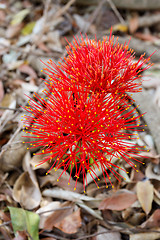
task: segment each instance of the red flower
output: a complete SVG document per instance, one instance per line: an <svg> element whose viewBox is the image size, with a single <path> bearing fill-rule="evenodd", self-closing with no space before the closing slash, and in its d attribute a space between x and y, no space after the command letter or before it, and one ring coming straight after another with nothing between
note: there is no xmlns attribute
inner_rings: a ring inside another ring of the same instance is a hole
<svg viewBox="0 0 160 240"><path fill-rule="evenodd" d="M103 41L92 40L87 38L85 40L81 35L81 39L78 38L74 40L73 44L69 43L66 49L67 49L68 56L63 59L62 62L57 65L51 60L46 65L47 67L43 69L49 77L51 82L56 83L61 88L68 90L72 88L73 83L81 84L83 88L85 87L89 88L94 92L100 92L105 91L106 93L117 94L123 94L129 92L137 92L141 91L141 73L145 70L150 67L150 64L147 64L150 58L144 59L144 55L141 56L137 62L134 58L134 53L132 49L128 50L128 45L119 44L117 40L114 46L114 35L112 38L110 34L109 40L107 37L103 39Z"/></svg>
<svg viewBox="0 0 160 240"><path fill-rule="evenodd" d="M72 88L73 92L69 92L61 90L57 90L51 85L46 83L48 89L43 91L48 99L47 101L36 94L35 95L36 100L30 99L30 106L25 109L30 113L30 114L23 119L26 126L27 132L32 134L33 139L31 148L40 146L44 155L44 160L38 164L41 164L47 161L52 162L51 167L48 172L54 167L56 169L63 168L65 172L68 168L70 171L70 178L74 171L77 181L81 175L83 178L84 188L86 183L86 172L89 172L94 180L94 175L97 176L95 172L95 167L101 168L105 179L108 178L112 185L109 172L119 180L120 175L118 171L119 167L112 162L112 158L115 157L124 159L129 165L135 168L135 164L130 161L130 157L132 154L132 160L136 160L133 156L137 156L140 150L128 141L134 134L128 132L132 132L134 127L137 127L137 121L138 117L134 117L134 110L127 112L125 108L130 108L118 98L115 99L112 97L102 93L91 94L90 90L83 89L78 85L73 85ZM56 159L53 163L52 161L56 156Z"/></svg>

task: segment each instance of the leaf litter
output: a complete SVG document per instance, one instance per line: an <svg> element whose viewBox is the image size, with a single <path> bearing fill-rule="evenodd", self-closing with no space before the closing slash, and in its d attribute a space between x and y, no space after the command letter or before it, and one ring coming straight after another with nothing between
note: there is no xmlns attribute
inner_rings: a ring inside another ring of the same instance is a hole
<svg viewBox="0 0 160 240"><path fill-rule="evenodd" d="M113 178L114 187L105 188L105 182L102 176L102 172L97 172L100 181L98 189L92 184L92 180L87 174L88 184L84 195L81 180L77 185L77 189L73 191L76 179L72 178L68 186L69 173L64 175L58 183L57 179L61 172L61 168L57 172L52 171L46 176L47 171L49 167L47 163L41 166L35 167L41 158L32 154L40 149L27 151L28 144L22 144L22 125L19 120L20 112L20 107L27 104L25 94L32 96L33 92L41 90L43 84L41 78L44 78L40 61L41 58L45 62L51 57L56 63L65 53L66 38L70 41L80 30L83 34L87 28L87 34L96 34L100 39L112 25L115 34L120 32L122 36L127 32L131 33L133 37L142 38L148 41L152 50L153 39L150 34L143 36L138 24L139 12L136 16L130 12L126 14L121 9L117 9L116 1L110 1L112 5L108 9L104 3L97 6L91 3L90 7L80 8L77 3L81 1L60 1L53 3L48 0L44 2L40 1L4 1L0 5L0 60L1 64L0 81L0 108L1 134L0 141L1 145L0 164L0 238L21 240L26 239L49 239L82 239L101 240L105 239L124 240L152 240L160 238L160 190L159 183L160 179L159 160L159 154L156 150L151 130L146 127L144 132L139 134L140 139L139 144L146 145L150 150L145 160L139 155L140 160L145 161L145 165L137 164L139 172L136 172L126 164L125 168L129 173L120 184ZM156 63L154 67L147 72L145 78L150 80L143 82L143 86L147 91L148 97L152 99L157 109L159 108L159 75L160 63ZM126 25L118 20L116 9L126 20L130 14L130 24ZM144 31L154 31L155 37L159 40L157 24L154 30L144 26ZM100 21L105 28L99 31ZM105 21L107 11L110 24ZM145 52L142 40L142 52ZM115 158L114 163L120 160ZM142 124L145 119L141 118Z"/></svg>

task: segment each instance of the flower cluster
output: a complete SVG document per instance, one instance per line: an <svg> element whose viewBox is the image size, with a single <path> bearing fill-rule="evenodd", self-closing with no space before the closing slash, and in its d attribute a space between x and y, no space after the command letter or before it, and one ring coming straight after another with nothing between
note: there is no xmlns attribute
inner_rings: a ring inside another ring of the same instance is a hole
<svg viewBox="0 0 160 240"><path fill-rule="evenodd" d="M72 89L72 86L76 83L80 84L82 88L88 88L95 92L100 92L110 93L113 95L120 94L124 94L128 92L138 92L142 90L141 85L141 73L145 70L150 67L150 64L146 64L150 58L144 59L144 54L140 57L138 61L134 61L134 53L132 49L128 49L128 45L120 45L117 40L114 45L114 35L112 38L110 35L109 39L105 38L101 41L92 40L87 38L84 40L82 36L81 39L74 40L72 45L70 42L66 48L68 56L61 60L63 61L57 65L51 60L46 64L46 68L43 69L49 77L49 81L56 83L62 88L68 90Z"/></svg>
<svg viewBox="0 0 160 240"><path fill-rule="evenodd" d="M132 50L128 50L128 45L121 45L117 42L113 44L114 40L111 38L100 41L80 38L76 40L67 47L68 56L62 60L61 64L57 65L51 60L47 63L44 70L49 77L45 82L46 88L44 91L45 99L35 93L34 99L30 99L29 104L26 108L28 114L24 117L25 129L32 136L31 148L41 147L42 152L36 154L44 154L43 161L38 164L41 164L49 160L51 166L48 172L53 168L56 170L62 168L64 172L68 170L70 174L69 183L72 176L76 179L76 185L79 177L82 177L84 186L87 185L86 174L90 174L98 187L96 180L98 178L95 169L101 169L107 186L107 182L112 183L110 175L112 175L118 180L122 177L118 169L124 170L112 161L113 157L125 160L134 170L136 166L134 161L140 161L136 158L142 149L134 145L130 139L137 139L134 129L140 130L139 123L139 116L135 108L130 109L130 106L126 96L126 92L136 92L140 91L141 82L138 80L142 71L151 65L147 64L149 59L144 59L142 55L137 62L133 61L134 55ZM142 70L144 63L146 65Z"/></svg>

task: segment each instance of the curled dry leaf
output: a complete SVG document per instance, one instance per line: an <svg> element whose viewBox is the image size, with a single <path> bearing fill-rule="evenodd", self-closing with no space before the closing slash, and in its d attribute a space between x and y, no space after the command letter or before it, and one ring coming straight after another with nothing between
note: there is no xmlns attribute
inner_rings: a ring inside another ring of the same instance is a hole
<svg viewBox="0 0 160 240"><path fill-rule="evenodd" d="M160 227L160 209L159 209L155 210L155 211L149 218L149 219L142 224L141 225L142 228L156 228Z"/></svg>
<svg viewBox="0 0 160 240"><path fill-rule="evenodd" d="M100 210L104 210L108 209L113 210L120 211L125 209L132 205L136 200L137 199L136 194L131 191L127 190L123 189L125 190L120 190L108 197L102 201L99 207Z"/></svg>
<svg viewBox="0 0 160 240"><path fill-rule="evenodd" d="M35 173L32 169L30 163L30 161L31 157L29 152L27 150L27 152L23 160L23 161L22 165L25 172L28 172L32 181L37 188L39 188L36 177Z"/></svg>
<svg viewBox="0 0 160 240"><path fill-rule="evenodd" d="M35 208L39 206L41 198L41 195L39 189L37 189L37 188L32 181L28 172L23 172L25 173L22 173L15 183L13 190L13 196L14 200L20 203L20 205L26 209L30 210Z"/></svg>
<svg viewBox="0 0 160 240"><path fill-rule="evenodd" d="M30 210L35 208L39 206L41 199L41 193L39 189L35 174L34 173L32 169L30 168L29 161L30 156L28 152L27 152L25 156L24 161L23 168L27 171L23 173L19 176L19 177L15 183L13 190L13 196L14 200L18 202L26 209Z"/></svg>
<svg viewBox="0 0 160 240"><path fill-rule="evenodd" d="M142 207L142 208L146 214L149 214L150 210L151 212L152 207L153 197L153 193L154 189L152 184L148 180L143 182L138 182L137 185L137 196L140 203Z"/></svg>

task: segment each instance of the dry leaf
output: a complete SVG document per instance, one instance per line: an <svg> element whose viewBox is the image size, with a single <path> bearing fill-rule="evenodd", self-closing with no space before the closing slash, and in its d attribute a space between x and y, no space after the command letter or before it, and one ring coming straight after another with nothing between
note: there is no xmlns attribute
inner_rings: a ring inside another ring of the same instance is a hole
<svg viewBox="0 0 160 240"><path fill-rule="evenodd" d="M144 218L145 218L145 213L139 212L135 212L137 213L133 213L135 214L129 218L127 222L132 225L135 226L136 226L142 223Z"/></svg>
<svg viewBox="0 0 160 240"><path fill-rule="evenodd" d="M47 218L44 223L44 228L49 230L53 230L52 229L55 225L56 224L59 222L60 222L67 216L73 213L73 206L75 206L71 203L69 202L66 202L62 203L60 207L62 208L62 209L63 210L56 211L49 215ZM66 208L64 207L69 207L71 208L63 209L64 208Z"/></svg>
<svg viewBox="0 0 160 240"><path fill-rule="evenodd" d="M9 171L14 170L16 168L20 167L21 165L22 160L26 152L26 146L22 143L14 143L11 145L5 145L1 152L0 158L0 162L1 170L6 172Z"/></svg>
<svg viewBox="0 0 160 240"><path fill-rule="evenodd" d="M61 203L58 201L54 201L47 204L47 205L40 208L35 212L40 215L40 219L39 228L42 229L44 228L44 224L47 219L50 215L54 213L53 209L54 210L55 210L59 208L61 208Z"/></svg>
<svg viewBox="0 0 160 240"><path fill-rule="evenodd" d="M49 162L41 163L43 164L38 165L40 161L42 161L44 157L42 154L40 155L34 155L30 160L30 165L31 165L33 170L36 170L40 168L47 169L48 169L50 165ZM36 152L38 153L42 152L40 151ZM46 154L45 156L47 156Z"/></svg>
<svg viewBox="0 0 160 240"><path fill-rule="evenodd" d="M108 197L102 201L99 207L100 210L104 210L107 209L120 211L125 209L132 205L136 200L137 199L136 194L128 190L127 190L123 189L125 190L120 190Z"/></svg>
<svg viewBox="0 0 160 240"><path fill-rule="evenodd" d="M25 156L24 161L23 168L28 171L22 173L15 183L13 190L13 196L14 200L18 202L26 209L30 210L35 208L39 206L41 199L41 193L39 189L35 174L29 165L29 160L30 156L28 151Z"/></svg>
<svg viewBox="0 0 160 240"><path fill-rule="evenodd" d="M145 175L139 170L138 172L133 169L131 169L131 172L130 177L131 181L137 182L142 180L143 178L144 180Z"/></svg>
<svg viewBox="0 0 160 240"><path fill-rule="evenodd" d="M99 226L98 227L98 232L97 230L98 235L96 236L96 240L121 240L121 236L119 232L114 232L108 233L106 231L109 230L103 227ZM98 234L100 233L104 233L102 232L106 232L107 233L102 234Z"/></svg>
<svg viewBox="0 0 160 240"><path fill-rule="evenodd" d="M24 170L24 171L28 172L31 179L34 184L37 188L38 190L39 186L40 185L38 185L35 173L32 169L30 163L30 161L31 157L29 152L27 150L27 152L23 160L22 166Z"/></svg>
<svg viewBox="0 0 160 240"><path fill-rule="evenodd" d="M10 38L8 39L16 37L20 32L24 25L23 23L19 23L15 25L9 25L9 26L6 32L6 38Z"/></svg>
<svg viewBox="0 0 160 240"><path fill-rule="evenodd" d="M150 232L152 233L148 232L146 233L142 233L134 234L130 235L130 240L155 240L159 238L160 238L160 233L154 232Z"/></svg>
<svg viewBox="0 0 160 240"><path fill-rule="evenodd" d="M46 46L47 45L42 42L39 42L37 46L38 46L38 48L45 52L49 53L50 51L50 49Z"/></svg>
<svg viewBox="0 0 160 240"><path fill-rule="evenodd" d="M70 201L84 200L85 201L95 201L99 200L91 197L89 197L85 195L70 191L65 190L58 188L54 188L52 189L48 189L44 190L42 194L43 194L43 196L51 197L56 198L57 198Z"/></svg>
<svg viewBox="0 0 160 240"><path fill-rule="evenodd" d="M92 209L92 208L88 206L82 201L79 200L75 203L82 208L91 215L95 218L102 220L103 220L102 216L101 215L101 211Z"/></svg>
<svg viewBox="0 0 160 240"><path fill-rule="evenodd" d="M160 227L160 209L156 209L158 210L155 210L153 214L149 217L150 218L146 220L148 221L146 221L142 224L141 225L142 228L155 228Z"/></svg>
<svg viewBox="0 0 160 240"><path fill-rule="evenodd" d="M21 23L24 19L30 12L30 10L28 9L23 9L17 13L13 16L13 18L11 22L12 25L15 25Z"/></svg>
<svg viewBox="0 0 160 240"><path fill-rule="evenodd" d="M10 62L12 63L8 63L8 70L15 70L25 62L22 60L17 60L15 61ZM21 79L21 81L22 81L22 80Z"/></svg>
<svg viewBox="0 0 160 240"><path fill-rule="evenodd" d="M142 207L142 208L146 214L150 214L148 213L150 212L152 208L153 194L154 189L152 183L151 185L150 181L145 181L143 182L138 182L137 185L137 196L140 203Z"/></svg>
<svg viewBox="0 0 160 240"><path fill-rule="evenodd" d="M63 199L70 201L75 201L80 207L84 209L88 212L95 217L99 219L102 219L100 212L100 211L97 212L89 207L81 201L83 200L88 202L89 201L99 201L99 199L90 197L74 192L69 191L56 188L52 189L47 189L42 192L43 196L51 197L56 198Z"/></svg>
<svg viewBox="0 0 160 240"><path fill-rule="evenodd" d="M63 220L59 222L54 225L56 227L62 231L68 234L73 234L77 232L79 227L81 227L82 219L81 221L80 210L78 207L78 209L68 216L63 219Z"/></svg>
<svg viewBox="0 0 160 240"><path fill-rule="evenodd" d="M30 177L28 172L23 172L25 173L22 173L15 183L13 190L13 197L15 201L20 203L22 207L29 210L33 209L39 206L41 198L41 195L39 189L35 186Z"/></svg>
<svg viewBox="0 0 160 240"><path fill-rule="evenodd" d="M150 163L149 164L146 169L145 173L147 178L151 179L155 179L159 181L160 181L160 175L153 172L153 167L154 165Z"/></svg>
<svg viewBox="0 0 160 240"><path fill-rule="evenodd" d="M72 191L74 189L76 182L76 181L71 178L70 180L70 184L68 186L68 177L67 175L67 179L65 175L63 175L60 180L60 181L57 182L56 180L56 184L57 186L66 190ZM76 188L75 192L77 193L81 193L83 190L83 184L81 182L77 182Z"/></svg>
<svg viewBox="0 0 160 240"><path fill-rule="evenodd" d="M36 79L37 77L37 75L34 69L28 65L27 64L23 64L18 68L19 70L19 71L28 75L33 79Z"/></svg>
<svg viewBox="0 0 160 240"><path fill-rule="evenodd" d="M52 169L47 176L39 177L40 186L43 187L47 184L49 183L53 185L56 185L61 188L67 190L72 191L74 189L76 182L76 181L71 178L70 180L70 184L68 186L69 173L67 172L61 176L60 180L58 181L57 182L58 177L62 174L63 170L64 169L58 169L56 172ZM36 155L32 158L34 162L31 161L31 166L32 164L36 164L41 160L39 159L44 157L41 155ZM83 188L83 184L79 182L77 182L77 184L75 192L78 193L82 192ZM33 167L33 169L43 168L46 169L48 168L49 170L49 166L50 166L48 162L45 163L40 165L36 167Z"/></svg>

